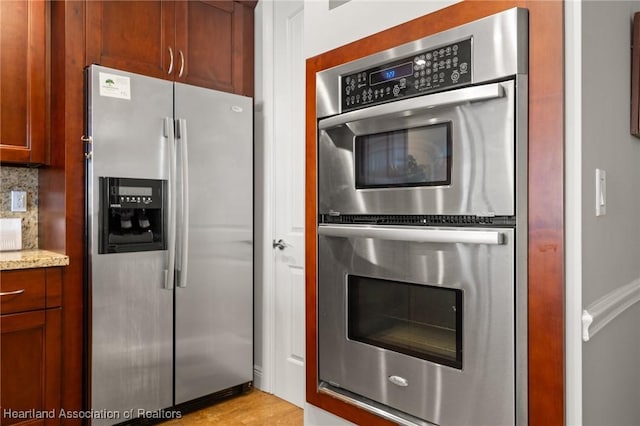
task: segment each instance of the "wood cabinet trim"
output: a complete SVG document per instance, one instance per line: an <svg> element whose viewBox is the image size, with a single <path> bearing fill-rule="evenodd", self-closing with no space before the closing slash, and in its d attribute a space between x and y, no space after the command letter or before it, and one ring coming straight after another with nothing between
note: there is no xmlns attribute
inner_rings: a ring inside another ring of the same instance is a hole
<svg viewBox="0 0 640 426"><path fill-rule="evenodd" d="M45 347L45 372L44 395L44 406L47 411L54 410L58 412L61 406L61 387L62 365L62 308L46 310ZM51 426L60 424L60 420L57 415L55 418L47 419L45 423L47 426Z"/></svg>
<svg viewBox="0 0 640 426"><path fill-rule="evenodd" d="M47 70L46 53L47 7L47 2L31 1L29 15L29 62L28 115L28 132L31 163L41 164L45 162L45 146L47 142L46 127L46 76Z"/></svg>
<svg viewBox="0 0 640 426"><path fill-rule="evenodd" d="M316 72L478 19L516 6L528 8L530 13L529 88L529 158L528 287L528 408L530 425L560 425L564 423L564 262L563 147L564 141L563 44L557 40L563 40L563 2L558 0L544 2L534 1L475 1L467 0L307 60L306 75L306 241L306 388L308 402L358 424L391 424L380 418L318 392L317 387L317 246L316 238L317 180L315 77Z"/></svg>
<svg viewBox="0 0 640 426"><path fill-rule="evenodd" d="M62 268L56 268L47 268L45 273L46 275L46 307L51 308L60 307L62 304Z"/></svg>
<svg viewBox="0 0 640 426"><path fill-rule="evenodd" d="M209 5L225 11L229 13L233 13L234 9L234 4L233 0L197 0Z"/></svg>
<svg viewBox="0 0 640 426"><path fill-rule="evenodd" d="M232 46L233 50L232 59L232 80L234 83L233 92L247 96L252 96L254 89L254 73L245 71L254 69L254 40L253 9L256 5L239 3L234 12L232 34Z"/></svg>
<svg viewBox="0 0 640 426"><path fill-rule="evenodd" d="M0 315L1 327L1 332L10 332L29 329L40 328L44 326L46 317L45 310L36 310L36 311L13 313Z"/></svg>
<svg viewBox="0 0 640 426"><path fill-rule="evenodd" d="M39 248L63 252L69 257L69 265L62 269L62 295L63 307L61 311L62 343L64 354L61 361L62 373L60 391L61 405L65 410L78 411L83 409L83 350L83 319L84 209L84 191L73 190L84 186L84 165L83 146L79 139L83 136L84 94L84 70L87 41L85 31L85 8L87 1L52 1L51 6L51 38L52 52L59 52L51 57L51 79L56 82L56 89L52 94L52 117L55 124L51 130L51 166L41 170L39 175L40 189L39 218ZM65 419L65 425L81 425L81 419Z"/></svg>

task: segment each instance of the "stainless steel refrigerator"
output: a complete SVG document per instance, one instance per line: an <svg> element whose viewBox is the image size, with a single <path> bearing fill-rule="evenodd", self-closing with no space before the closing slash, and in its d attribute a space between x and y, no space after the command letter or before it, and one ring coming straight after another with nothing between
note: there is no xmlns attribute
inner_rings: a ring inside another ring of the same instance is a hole
<svg viewBox="0 0 640 426"><path fill-rule="evenodd" d="M115 424L208 396L251 386L253 368L253 119L251 98L133 74L93 65L86 70L86 190L88 349L88 401L93 412L113 413L116 418L94 419L93 425Z"/></svg>

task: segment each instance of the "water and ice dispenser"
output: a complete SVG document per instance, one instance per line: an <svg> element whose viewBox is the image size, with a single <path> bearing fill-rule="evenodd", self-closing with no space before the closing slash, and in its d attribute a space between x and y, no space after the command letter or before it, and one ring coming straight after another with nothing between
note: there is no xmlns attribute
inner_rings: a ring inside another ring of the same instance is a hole
<svg viewBox="0 0 640 426"><path fill-rule="evenodd" d="M99 254L111 253L163 250L167 247L166 228L167 217L166 188L167 184L165 180L101 177L100 181L99 238Z"/></svg>

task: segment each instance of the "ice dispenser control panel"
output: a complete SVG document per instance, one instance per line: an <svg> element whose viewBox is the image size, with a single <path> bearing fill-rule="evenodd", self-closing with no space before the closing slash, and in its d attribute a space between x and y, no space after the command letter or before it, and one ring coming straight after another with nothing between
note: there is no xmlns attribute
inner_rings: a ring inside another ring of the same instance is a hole
<svg viewBox="0 0 640 426"><path fill-rule="evenodd" d="M399 99L440 90L470 83L472 79L471 70L472 48L472 38L424 51L416 54L382 64L359 72L341 76L341 105L344 112Z"/></svg>
<svg viewBox="0 0 640 426"><path fill-rule="evenodd" d="M166 193L167 182L163 180L114 177L100 177L99 236L98 254L162 250L166 249L167 240L166 235L167 210Z"/></svg>
<svg viewBox="0 0 640 426"><path fill-rule="evenodd" d="M155 188L157 193L154 198L154 185L140 186L118 186L114 185L109 188L110 192L110 207L135 208L139 208L143 207L150 208L157 208L161 207L161 187L156 186Z"/></svg>

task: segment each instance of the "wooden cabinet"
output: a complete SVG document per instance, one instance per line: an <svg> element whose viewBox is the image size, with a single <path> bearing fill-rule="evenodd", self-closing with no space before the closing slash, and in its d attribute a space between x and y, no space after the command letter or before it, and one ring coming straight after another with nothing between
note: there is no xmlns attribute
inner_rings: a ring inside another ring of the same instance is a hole
<svg viewBox="0 0 640 426"><path fill-rule="evenodd" d="M160 78L173 78L173 72L175 59L175 5L171 2L157 0L149 1L110 1L86 1L86 15L87 65L96 64Z"/></svg>
<svg viewBox="0 0 640 426"><path fill-rule="evenodd" d="M190 1L176 3L176 43L179 55L184 54L185 59L182 74L177 80L186 83L249 96L253 96L254 68L253 64L254 48L254 8L256 2L220 1Z"/></svg>
<svg viewBox="0 0 640 426"><path fill-rule="evenodd" d="M60 423L58 417L60 408L61 382L61 323L62 319L61 300L61 268L41 268L0 272L0 377L0 409L2 425L33 425L38 424L55 425ZM24 416L30 412L41 418L35 418L31 415Z"/></svg>
<svg viewBox="0 0 640 426"><path fill-rule="evenodd" d="M40 164L45 163L46 145L48 140L47 129L47 94L46 89L47 61L46 55L47 35L47 2L36 0L1 0L0 5L0 159L1 163Z"/></svg>
<svg viewBox="0 0 640 426"><path fill-rule="evenodd" d="M256 1L162 1L154 0L121 2L105 1L90 1L86 3L87 28L86 65L96 64L141 74L244 95L253 95L253 12Z"/></svg>

